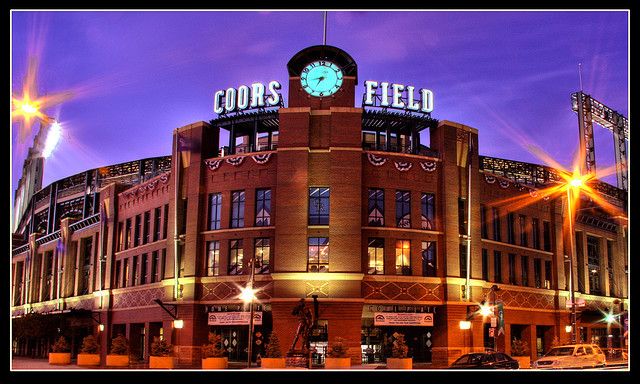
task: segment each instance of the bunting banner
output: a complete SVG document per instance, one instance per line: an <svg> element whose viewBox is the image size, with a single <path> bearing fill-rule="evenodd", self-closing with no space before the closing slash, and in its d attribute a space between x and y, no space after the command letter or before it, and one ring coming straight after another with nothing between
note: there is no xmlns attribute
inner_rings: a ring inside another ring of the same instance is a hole
<svg viewBox="0 0 640 384"><path fill-rule="evenodd" d="M239 157L228 158L224 161L227 163L234 166L238 166L241 165L244 159L244 157L242 156L237 156Z"/></svg>
<svg viewBox="0 0 640 384"><path fill-rule="evenodd" d="M509 188L510 184L508 181L501 181L503 180L499 181L499 183L500 187L504 189Z"/></svg>
<svg viewBox="0 0 640 384"><path fill-rule="evenodd" d="M261 154L253 155L252 158L257 164L264 164L268 162L272 154L273 153L268 153L266 154Z"/></svg>
<svg viewBox="0 0 640 384"><path fill-rule="evenodd" d="M386 163L387 159L383 157L380 157L370 153L368 153L367 156L370 163L375 166L381 166Z"/></svg>
<svg viewBox="0 0 640 384"><path fill-rule="evenodd" d="M168 174L164 174L166 175L162 175L159 179L163 184L166 184L168 182L169 178Z"/></svg>
<svg viewBox="0 0 640 384"><path fill-rule="evenodd" d="M420 162L420 165L423 170L428 172L432 172L436 170L437 166L437 164L436 162L428 161L426 162Z"/></svg>
<svg viewBox="0 0 640 384"><path fill-rule="evenodd" d="M209 169L213 171L218 169L222 162L222 160L204 160L205 164L207 165Z"/></svg>
<svg viewBox="0 0 640 384"><path fill-rule="evenodd" d="M486 175L485 173L485 181L490 184L491 184L495 183L496 179L494 176Z"/></svg>
<svg viewBox="0 0 640 384"><path fill-rule="evenodd" d="M529 189L529 193L531 197L535 197L534 198L538 196L538 195L537 191L533 189Z"/></svg>
<svg viewBox="0 0 640 384"><path fill-rule="evenodd" d="M410 162L396 162L394 161L395 166L397 170L404 172L409 170L411 169L413 164Z"/></svg>

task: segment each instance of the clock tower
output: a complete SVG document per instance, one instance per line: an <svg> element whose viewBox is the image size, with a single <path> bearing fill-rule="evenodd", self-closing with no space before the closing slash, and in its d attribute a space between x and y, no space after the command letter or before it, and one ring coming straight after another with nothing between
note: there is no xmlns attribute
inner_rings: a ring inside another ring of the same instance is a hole
<svg viewBox="0 0 640 384"><path fill-rule="evenodd" d="M361 256L363 245L361 241L362 225L362 166L363 162L362 137L362 109L354 107L357 78L357 66L351 55L334 46L320 45L302 49L288 62L289 88L288 107L279 109L279 134L277 156L277 185L275 199L277 216L287 219L275 225L275 247L277 254L272 274L275 296L272 300L273 324L285 343L289 342L287 329L295 329L296 324L289 324L292 299L309 298L315 295L318 299L320 320L328 322L330 341L336 336L345 337L354 351L358 350L362 309L361 287L363 278ZM316 266L318 255L313 253L314 244L323 244L321 267ZM311 219L313 211L326 214L328 210L328 217L319 223ZM321 193L324 198L321 202L313 196Z"/></svg>

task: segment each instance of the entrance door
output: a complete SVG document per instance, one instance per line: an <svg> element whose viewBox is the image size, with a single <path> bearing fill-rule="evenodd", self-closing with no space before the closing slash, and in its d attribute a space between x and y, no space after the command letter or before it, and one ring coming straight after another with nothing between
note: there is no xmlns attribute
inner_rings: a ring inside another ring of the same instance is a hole
<svg viewBox="0 0 640 384"><path fill-rule="evenodd" d="M140 361L144 360L146 348L145 343L145 330L144 323L133 323L130 327L130 349L132 358Z"/></svg>

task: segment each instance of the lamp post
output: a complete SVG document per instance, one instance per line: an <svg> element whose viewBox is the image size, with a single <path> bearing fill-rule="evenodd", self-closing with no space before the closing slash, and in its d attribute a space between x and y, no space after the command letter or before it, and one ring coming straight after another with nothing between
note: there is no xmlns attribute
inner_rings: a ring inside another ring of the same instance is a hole
<svg viewBox="0 0 640 384"><path fill-rule="evenodd" d="M240 297L246 304L248 303L250 307L249 331L248 340L248 358L247 367L250 368L252 361L252 349L253 337L254 315L254 307L253 302L255 298L255 292L253 288L254 280L254 258L252 257L249 262L250 272L250 278L247 286L243 289Z"/></svg>
<svg viewBox="0 0 640 384"><path fill-rule="evenodd" d="M575 254L574 239L573 217L572 202L573 188L578 188L582 185L582 181L577 178L572 179L567 187L567 206L568 214L569 234L570 254L568 258L569 268L569 276L571 311L571 343L576 344L576 308L573 275L573 259Z"/></svg>

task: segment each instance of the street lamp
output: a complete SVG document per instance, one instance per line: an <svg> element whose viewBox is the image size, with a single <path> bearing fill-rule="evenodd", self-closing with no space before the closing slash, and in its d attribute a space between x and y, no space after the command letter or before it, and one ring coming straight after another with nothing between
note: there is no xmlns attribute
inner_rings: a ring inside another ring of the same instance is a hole
<svg viewBox="0 0 640 384"><path fill-rule="evenodd" d="M253 289L254 279L254 258L252 257L249 263L250 271L250 279L246 287L241 290L240 298L244 301L245 305L248 303L250 307L249 331L248 342L248 363L247 367L251 368L252 356L253 330L254 320L254 308L253 301L256 299L255 294L255 290Z"/></svg>
<svg viewBox="0 0 640 384"><path fill-rule="evenodd" d="M571 305L571 343L576 344L576 308L573 275L573 260L575 253L574 240L573 217L572 201L574 188L580 188L583 184L582 179L575 177L569 181L566 189L567 193L567 205L568 215L569 233L570 255L568 256L569 270L570 299Z"/></svg>

